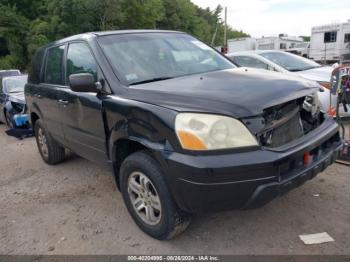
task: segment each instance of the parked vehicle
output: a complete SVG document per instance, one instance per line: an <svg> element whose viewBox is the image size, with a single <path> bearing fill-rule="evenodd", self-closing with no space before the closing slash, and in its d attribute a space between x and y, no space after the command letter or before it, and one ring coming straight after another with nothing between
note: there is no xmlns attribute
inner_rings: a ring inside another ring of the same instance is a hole
<svg viewBox="0 0 350 262"><path fill-rule="evenodd" d="M20 71L16 69L14 70L0 70L0 83L3 77L12 76L17 76L21 75Z"/></svg>
<svg viewBox="0 0 350 262"><path fill-rule="evenodd" d="M89 33L71 37L49 44L38 51L33 61L25 94L40 154L47 164L58 164L65 159L65 147L87 159L112 165L116 182L129 212L136 223L144 232L157 239L168 239L184 231L190 222L191 214L239 208L253 208L261 206L312 178L335 161L342 143L339 136L337 123L320 111L316 94L319 86L313 82L291 76L258 70L238 68L224 56L205 44L184 33L168 31L137 30Z"/></svg>
<svg viewBox="0 0 350 262"><path fill-rule="evenodd" d="M302 43L304 42L303 38L294 36L289 36L284 34L280 34L279 36L264 37L256 39L256 50L286 50L295 47L296 44Z"/></svg>
<svg viewBox="0 0 350 262"><path fill-rule="evenodd" d="M343 23L334 23L326 25L318 26L312 28L311 37L310 48L310 52L309 57L314 60L320 62L332 63L341 61L343 62L350 61L350 21Z"/></svg>
<svg viewBox="0 0 350 262"><path fill-rule="evenodd" d="M324 110L327 111L331 108L331 112L336 107L337 99L336 95L331 95L330 92L331 84L330 84L332 72L333 72L334 68L330 66L323 66L311 60L292 54L285 52L273 50L267 50L265 51L260 50L256 51L252 51L231 53L227 55L231 60L239 66L263 69L280 72L281 73L302 77L306 79L316 81L325 88L325 89L318 93L321 104ZM343 108L340 109L340 116L345 117L350 116L350 106L349 109L349 113L345 112Z"/></svg>
<svg viewBox="0 0 350 262"><path fill-rule="evenodd" d="M244 38L239 38L229 39L228 42L228 52L235 52L242 51L255 50L256 48L256 38L246 37L242 37Z"/></svg>
<svg viewBox="0 0 350 262"><path fill-rule="evenodd" d="M0 86L0 122L5 123L11 128L27 126L28 122L27 114L26 116L25 112L25 108L24 87L27 81L27 75L23 75L19 76L15 76L5 77L1 79Z"/></svg>
<svg viewBox="0 0 350 262"><path fill-rule="evenodd" d="M286 52L292 53L303 57L306 58L310 57L309 56L310 43L308 42L303 42L301 43L297 43L292 47L288 49L286 49Z"/></svg>

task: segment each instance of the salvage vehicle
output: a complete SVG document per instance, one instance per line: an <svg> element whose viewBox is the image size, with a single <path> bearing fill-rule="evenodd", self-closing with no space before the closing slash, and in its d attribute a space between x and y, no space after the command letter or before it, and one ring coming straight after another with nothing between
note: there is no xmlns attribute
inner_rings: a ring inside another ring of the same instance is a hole
<svg viewBox="0 0 350 262"><path fill-rule="evenodd" d="M20 71L16 69L11 69L13 70L0 70L0 79L1 81L3 77L12 76L17 76L21 75L21 72Z"/></svg>
<svg viewBox="0 0 350 262"><path fill-rule="evenodd" d="M25 127L29 125L28 117L25 113L26 106L24 95L24 87L27 81L27 75L23 75L19 76L4 77L0 83L0 122L5 123L11 128L20 127Z"/></svg>
<svg viewBox="0 0 350 262"><path fill-rule="evenodd" d="M320 109L317 98L318 84L300 78L262 70L238 68L228 59L210 47L189 35L180 32L151 30L132 30L88 33L70 37L44 46L35 54L25 91L26 99L40 154L45 162L52 165L64 161L66 148L87 159L111 165L117 185L120 190L129 213L141 230L157 239L168 239L184 231L190 222L191 214L245 208L255 208L263 205L314 177L335 161L342 145L337 124Z"/></svg>
<svg viewBox="0 0 350 262"><path fill-rule="evenodd" d="M334 68L330 66L323 66L309 59L285 52L273 50L258 50L254 51L236 52L227 55L231 60L239 66L242 67L258 68L302 77L307 79L316 81L325 88L319 92L319 97L321 104L325 110L334 112L337 102L337 96L331 95L330 91L331 85L331 76ZM350 117L350 106L347 114L342 108L339 114L343 117Z"/></svg>

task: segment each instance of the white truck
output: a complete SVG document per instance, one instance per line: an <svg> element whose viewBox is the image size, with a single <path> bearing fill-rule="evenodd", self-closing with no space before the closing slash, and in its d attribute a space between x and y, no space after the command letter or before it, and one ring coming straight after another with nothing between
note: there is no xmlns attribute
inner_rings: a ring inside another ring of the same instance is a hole
<svg viewBox="0 0 350 262"><path fill-rule="evenodd" d="M314 27L312 28L311 37L309 56L312 59L319 62L330 63L339 62L346 62L350 60L350 19L348 22L342 23L336 23Z"/></svg>

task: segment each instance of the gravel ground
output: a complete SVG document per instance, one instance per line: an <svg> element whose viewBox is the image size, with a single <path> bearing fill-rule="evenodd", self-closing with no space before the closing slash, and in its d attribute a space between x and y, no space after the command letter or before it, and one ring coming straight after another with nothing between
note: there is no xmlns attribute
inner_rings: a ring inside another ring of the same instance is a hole
<svg viewBox="0 0 350 262"><path fill-rule="evenodd" d="M41 160L33 137L21 141L5 135L5 125L0 125L0 254L184 254L200 254L204 253L217 254L350 254L350 192L349 188L350 170L348 166L335 164L313 180L301 187L257 210L225 212L194 217L191 225L185 233L170 241L159 241L152 239L140 231L131 219L116 188L109 168L97 165L81 158L72 156L65 162L56 166L48 166ZM309 246L305 246L299 239L298 235L327 232L334 238L335 242Z"/></svg>

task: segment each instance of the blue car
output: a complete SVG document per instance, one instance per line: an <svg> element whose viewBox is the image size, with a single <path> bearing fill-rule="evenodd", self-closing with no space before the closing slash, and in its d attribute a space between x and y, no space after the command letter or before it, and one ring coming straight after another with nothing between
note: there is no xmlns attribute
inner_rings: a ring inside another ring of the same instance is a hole
<svg viewBox="0 0 350 262"><path fill-rule="evenodd" d="M2 78L0 82L0 122L7 124L11 128L23 127L27 127L29 124L27 115L25 113L26 108L25 106L24 87L27 82L27 75L21 75L19 76L10 76Z"/></svg>

